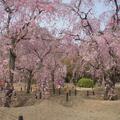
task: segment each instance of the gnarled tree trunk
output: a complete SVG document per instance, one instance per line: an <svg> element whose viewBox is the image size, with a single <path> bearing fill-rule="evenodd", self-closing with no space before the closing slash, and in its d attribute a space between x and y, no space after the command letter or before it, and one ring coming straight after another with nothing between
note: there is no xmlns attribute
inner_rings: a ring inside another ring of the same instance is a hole
<svg viewBox="0 0 120 120"><path fill-rule="evenodd" d="M5 83L4 94L5 92L4 97L4 102L3 100L4 107L10 107L12 94L13 93L13 89L12 89L10 84L9 83Z"/></svg>
<svg viewBox="0 0 120 120"><path fill-rule="evenodd" d="M15 49L16 44L15 46L16 42L16 41L17 40L13 39L11 41L11 48L9 50L9 77L10 81L9 81L12 88L13 84L14 74L13 72L15 69L16 56Z"/></svg>
<svg viewBox="0 0 120 120"><path fill-rule="evenodd" d="M55 89L54 76L54 72L53 70L51 74L52 80L52 87L53 93L55 96Z"/></svg>
<svg viewBox="0 0 120 120"><path fill-rule="evenodd" d="M116 100L117 98L117 96L115 92L115 82L110 80L110 79L106 81L105 82L105 86L104 99L107 100Z"/></svg>
<svg viewBox="0 0 120 120"><path fill-rule="evenodd" d="M13 85L14 73L13 72L15 69L15 67L16 55L13 49L11 48L9 52L9 77L10 81L9 81L11 85L12 87Z"/></svg>
<svg viewBox="0 0 120 120"><path fill-rule="evenodd" d="M32 71L29 71L29 76L27 82L27 91L25 92L30 93L31 89L32 80L33 76Z"/></svg>

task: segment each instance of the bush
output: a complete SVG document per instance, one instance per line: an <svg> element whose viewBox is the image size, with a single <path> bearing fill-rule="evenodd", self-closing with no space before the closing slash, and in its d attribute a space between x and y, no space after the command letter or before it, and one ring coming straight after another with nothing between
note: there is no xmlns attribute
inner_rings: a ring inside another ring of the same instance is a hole
<svg viewBox="0 0 120 120"><path fill-rule="evenodd" d="M79 87L92 88L94 87L94 81L92 79L88 78L82 78L78 81L78 85Z"/></svg>

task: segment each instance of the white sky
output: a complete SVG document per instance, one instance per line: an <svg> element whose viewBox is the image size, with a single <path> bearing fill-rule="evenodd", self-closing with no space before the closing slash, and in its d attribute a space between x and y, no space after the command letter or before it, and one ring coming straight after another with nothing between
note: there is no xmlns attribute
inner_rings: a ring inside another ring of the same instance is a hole
<svg viewBox="0 0 120 120"><path fill-rule="evenodd" d="M62 0L63 3L68 4L72 1L70 0Z"/></svg>
<svg viewBox="0 0 120 120"><path fill-rule="evenodd" d="M57 17L56 15L53 20L49 20L49 18L40 22L40 26L42 27L46 27L51 31L52 29L54 35L54 32L58 32L58 33L63 30L66 29L70 29L72 28L72 25L69 24L69 22L66 18L62 16L60 17L61 16ZM107 10L111 10L111 6L107 6L102 2L99 1L101 0L95 0L95 5L92 9L92 13L93 12L95 17L98 19L99 19L99 18L102 14L103 13L109 11ZM101 30L104 30L106 24L109 18L109 14L106 18L102 18L101 21ZM65 4L68 4L72 1L70 0L63 0L61 1ZM69 27L71 26L71 28Z"/></svg>

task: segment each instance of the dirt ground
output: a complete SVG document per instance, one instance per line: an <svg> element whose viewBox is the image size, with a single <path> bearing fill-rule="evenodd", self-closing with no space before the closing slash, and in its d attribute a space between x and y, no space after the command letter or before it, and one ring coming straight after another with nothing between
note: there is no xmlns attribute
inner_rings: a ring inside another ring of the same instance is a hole
<svg viewBox="0 0 120 120"><path fill-rule="evenodd" d="M24 91L20 92L20 86L24 86L22 85L17 85L14 87L18 90L17 97L18 101L22 102L20 103L15 107L8 108L0 107L0 120L18 120L18 116L22 115L24 118L24 120L120 120L120 90L120 86L118 86L119 89L115 89L118 91L116 91L119 97L119 100L113 101L105 101L102 99L103 95L103 90L100 88L95 89L95 95L92 95L92 90L88 89L86 89L78 88L77 96L74 95L74 91L72 91L72 93L70 97L68 102L66 102L65 94L62 93L62 91L61 90L61 95L59 97L57 90L55 96L53 96L46 100L36 100L35 97L35 93L33 92L32 94L28 95L23 92ZM86 90L89 90L90 92L90 96L86 96Z"/></svg>
<svg viewBox="0 0 120 120"><path fill-rule="evenodd" d="M120 100L114 101L106 101L98 99L94 99L94 97L88 97L84 95L79 94L76 96L75 97L73 93L72 95L69 99L69 102L65 102L65 96L63 95L59 96L57 95L46 100L40 100L36 101L34 105L30 106L17 107L11 108L5 108L1 107L0 110L0 120L19 120L17 119L19 115L23 115L24 119L25 120L120 120Z"/></svg>

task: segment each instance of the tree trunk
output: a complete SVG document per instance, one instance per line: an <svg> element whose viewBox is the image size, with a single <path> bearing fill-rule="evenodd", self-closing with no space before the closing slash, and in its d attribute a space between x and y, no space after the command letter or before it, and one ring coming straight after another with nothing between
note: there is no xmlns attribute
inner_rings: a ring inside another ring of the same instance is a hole
<svg viewBox="0 0 120 120"><path fill-rule="evenodd" d="M52 80L52 87L53 93L55 96L55 91L56 93L55 89L54 78L54 70L51 74Z"/></svg>
<svg viewBox="0 0 120 120"><path fill-rule="evenodd" d="M4 99L3 104L4 102L4 107L10 107L12 94L13 93L13 89L11 89L11 85L9 83L5 83L4 94Z"/></svg>
<svg viewBox="0 0 120 120"><path fill-rule="evenodd" d="M110 82L111 81L105 83L105 88L104 99L107 100L116 100L117 98L117 96L115 92L115 85L112 81Z"/></svg>
<svg viewBox="0 0 120 120"><path fill-rule="evenodd" d="M14 73L13 72L15 69L15 67L16 55L14 51L15 50L11 48L9 52L9 80L11 81L9 81L11 85L12 87L13 85Z"/></svg>
<svg viewBox="0 0 120 120"><path fill-rule="evenodd" d="M32 71L29 71L29 77L27 81L27 91L25 92L30 93L31 89L32 78L33 76L32 75Z"/></svg>
<svg viewBox="0 0 120 120"><path fill-rule="evenodd" d="M116 100L117 98L117 93L116 95L115 90L116 76L116 70L113 66L113 68L110 68L112 69L108 71L108 75L104 77L107 78L103 80L105 80L105 90L104 99L109 100Z"/></svg>
<svg viewBox="0 0 120 120"><path fill-rule="evenodd" d="M55 95L55 86L53 82L53 86L52 86L53 87L53 93ZM54 82L54 81L53 81Z"/></svg>
<svg viewBox="0 0 120 120"><path fill-rule="evenodd" d="M6 83L4 90L5 89L4 103L4 107L10 107L12 94L13 90L13 82L14 76L15 64L16 60L15 45L15 40L12 40L11 42L11 46L12 46L9 50L9 81L10 82Z"/></svg>

